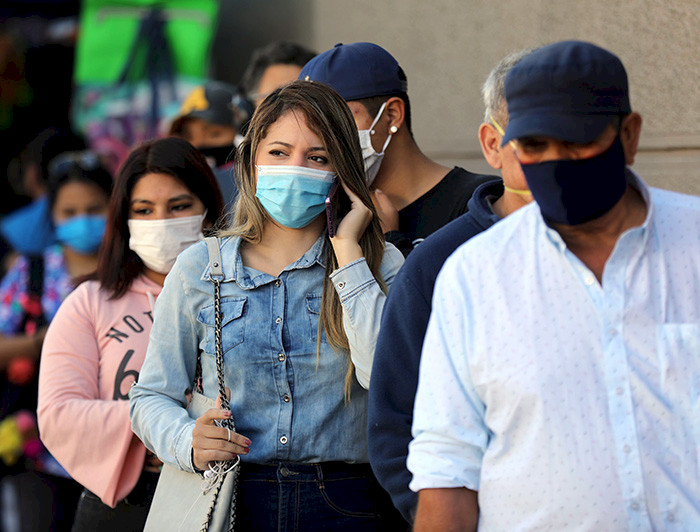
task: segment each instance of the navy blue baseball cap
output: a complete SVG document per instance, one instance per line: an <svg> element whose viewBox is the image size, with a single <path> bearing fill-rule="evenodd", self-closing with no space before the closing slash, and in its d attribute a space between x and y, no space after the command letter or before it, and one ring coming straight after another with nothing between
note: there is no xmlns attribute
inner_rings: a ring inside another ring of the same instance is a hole
<svg viewBox="0 0 700 532"><path fill-rule="evenodd" d="M509 121L503 139L503 146L510 140L531 136L546 136L573 143L587 143L596 139L611 122L613 116L631 113L629 98L627 74L619 58L613 54L593 44L579 41L563 41L539 48L525 57L511 69L505 81L505 94L509 115Z"/></svg>
<svg viewBox="0 0 700 532"><path fill-rule="evenodd" d="M303 68L297 79L302 80L320 82L328 85L341 95L346 101L350 101L377 96L386 96L401 93L407 91L407 82L399 77L400 66L394 57L378 45L366 42L359 42L350 44L338 44L333 48L314 57Z"/></svg>

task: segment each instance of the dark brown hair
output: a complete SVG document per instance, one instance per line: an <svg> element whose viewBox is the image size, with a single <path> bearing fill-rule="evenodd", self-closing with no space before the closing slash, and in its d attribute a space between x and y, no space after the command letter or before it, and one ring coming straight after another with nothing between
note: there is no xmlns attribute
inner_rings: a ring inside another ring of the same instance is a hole
<svg viewBox="0 0 700 532"><path fill-rule="evenodd" d="M66 152L55 158L50 167L47 183L47 195L50 207L53 211L59 191L62 187L73 182L81 182L97 186L104 194L106 198L110 198L113 185L113 177L101 162L97 154L89 151Z"/></svg>
<svg viewBox="0 0 700 532"><path fill-rule="evenodd" d="M141 260L129 247L129 237L128 222L131 196L135 183L146 174L159 173L170 175L182 182L190 191L202 201L207 212L205 219L215 227L223 213L223 199L213 172L200 152L185 140L172 137L147 142L134 149L123 164L116 179L110 203L104 240L98 255L98 270L92 277L100 282L102 288L112 293L111 298L116 299L124 295L135 278L142 273L144 266Z"/></svg>

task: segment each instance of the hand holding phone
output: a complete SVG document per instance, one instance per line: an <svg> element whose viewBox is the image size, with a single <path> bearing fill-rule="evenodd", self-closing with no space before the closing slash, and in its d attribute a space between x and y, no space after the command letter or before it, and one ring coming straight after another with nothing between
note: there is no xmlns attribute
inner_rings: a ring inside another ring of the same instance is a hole
<svg viewBox="0 0 700 532"><path fill-rule="evenodd" d="M373 216L371 209L363 203L358 196L337 179L329 192L326 202L326 207L328 231L339 268L362 257L363 252L359 242Z"/></svg>

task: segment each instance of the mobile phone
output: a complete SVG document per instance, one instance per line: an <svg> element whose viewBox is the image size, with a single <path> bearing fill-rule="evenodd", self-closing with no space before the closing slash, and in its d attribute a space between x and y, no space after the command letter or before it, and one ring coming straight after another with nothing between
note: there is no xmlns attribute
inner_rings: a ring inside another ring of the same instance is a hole
<svg viewBox="0 0 700 532"><path fill-rule="evenodd" d="M328 232L330 238L335 236L340 222L345 215L351 210L352 205L350 199L344 190L339 178L336 178L331 188L325 201Z"/></svg>
<svg viewBox="0 0 700 532"><path fill-rule="evenodd" d="M333 183L329 192L325 200L325 207L326 211L328 234L330 238L334 237L337 229L339 210L339 190L342 188L338 179L336 179Z"/></svg>

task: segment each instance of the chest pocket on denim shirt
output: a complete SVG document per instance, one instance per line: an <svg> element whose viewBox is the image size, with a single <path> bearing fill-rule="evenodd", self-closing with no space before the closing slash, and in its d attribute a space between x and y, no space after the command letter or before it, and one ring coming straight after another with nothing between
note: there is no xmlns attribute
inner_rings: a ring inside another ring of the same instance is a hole
<svg viewBox="0 0 700 532"><path fill-rule="evenodd" d="M316 342L318 335L318 328L320 320L320 313L321 309L322 295L318 294L307 294L306 296L307 316L309 324L309 332L311 341ZM322 329L322 334L321 341L327 343L328 341L325 333Z"/></svg>
<svg viewBox="0 0 700 532"><path fill-rule="evenodd" d="M222 341L224 354L244 341L245 323L246 317L245 312L247 297L236 298L230 297L225 297L221 299L222 322ZM205 353L215 355L215 308L213 302L212 304L202 308L199 313L197 320L206 326L206 333L204 349Z"/></svg>

